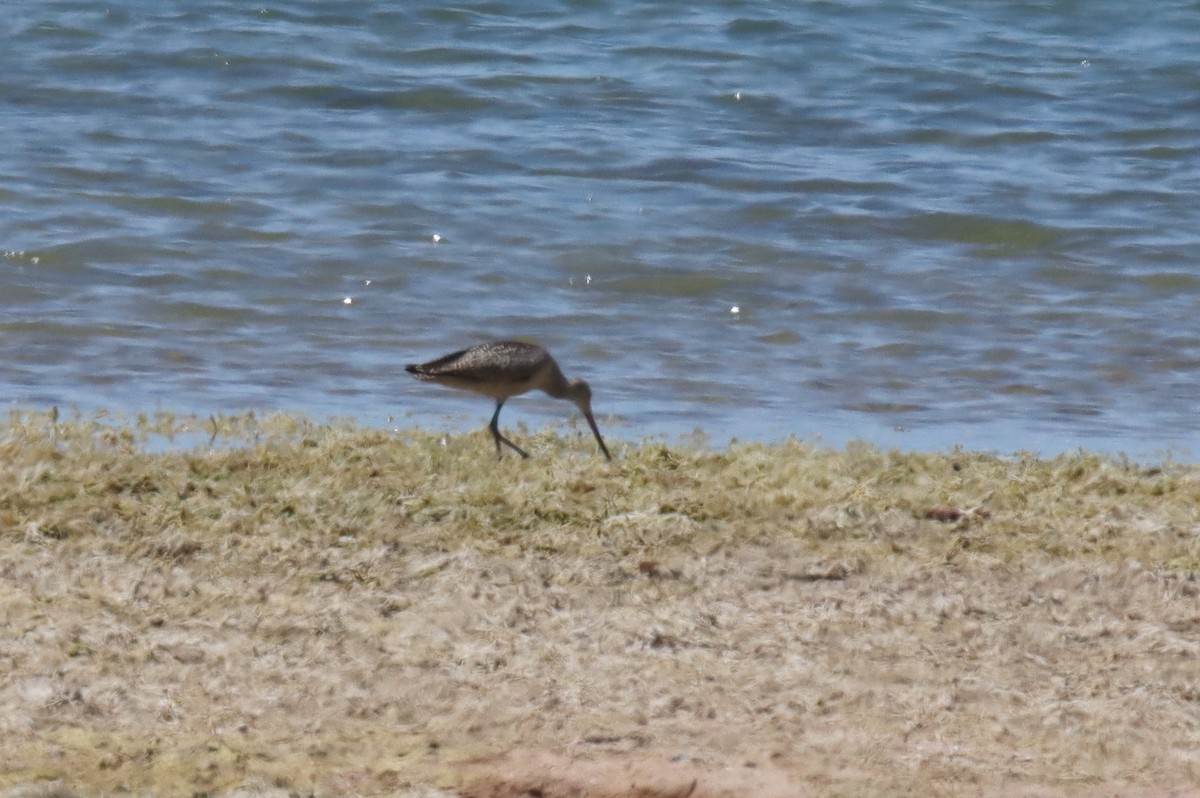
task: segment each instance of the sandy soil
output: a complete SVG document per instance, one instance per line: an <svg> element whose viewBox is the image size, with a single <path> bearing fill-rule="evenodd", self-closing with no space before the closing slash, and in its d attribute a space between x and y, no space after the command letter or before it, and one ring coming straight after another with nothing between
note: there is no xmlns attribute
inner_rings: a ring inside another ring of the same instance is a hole
<svg viewBox="0 0 1200 798"><path fill-rule="evenodd" d="M1077 796L1200 796L1200 470L1167 464L1151 467L1082 455L1044 461L986 456L889 453L859 446L838 453L795 443L688 452L624 446L612 465L576 453L576 441L531 435L532 461L480 459L478 440L316 426L287 418L278 434L252 425L253 447L158 453L139 448L137 430L36 418L0 433L0 795L58 798L128 795L606 798L620 796Z"/></svg>
<svg viewBox="0 0 1200 798"><path fill-rule="evenodd" d="M458 789L471 796L894 794L999 795L1200 794L1200 622L1196 580L1147 572L1136 565L1093 567L1047 562L978 570L942 565L869 568L810 560L802 545L746 546L688 563L569 562L532 553L520 559L460 551L419 558L334 550L315 579L270 568L261 580L223 575L220 564L183 554L167 569L112 560L99 550L85 560L63 559L42 542L12 545L0 570L5 611L0 690L0 769L12 785L56 778L81 793L213 791L254 784L320 794L386 794L424 784Z"/></svg>

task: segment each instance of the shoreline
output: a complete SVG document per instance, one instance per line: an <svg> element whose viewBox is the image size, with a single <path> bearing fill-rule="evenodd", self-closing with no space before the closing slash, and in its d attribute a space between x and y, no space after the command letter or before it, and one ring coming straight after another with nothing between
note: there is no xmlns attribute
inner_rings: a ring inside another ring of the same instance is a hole
<svg viewBox="0 0 1200 798"><path fill-rule="evenodd" d="M933 795L1197 794L1192 752L1200 724L1200 582L1200 467L1167 461L1151 465L1083 453L1047 458L885 451L860 443L835 451L798 441L734 444L724 450L611 440L614 463L598 458L588 433L520 432L533 460L496 459L485 430L448 439L416 429L391 432L285 416L179 419L167 414L126 423L22 414L0 426L1 619L0 794L287 794L514 795L538 778L545 795L568 794L570 769L613 782L641 772L696 779L695 795L720 795L732 771L761 794L887 795L908 790ZM245 445L146 450L154 440L206 436Z"/></svg>

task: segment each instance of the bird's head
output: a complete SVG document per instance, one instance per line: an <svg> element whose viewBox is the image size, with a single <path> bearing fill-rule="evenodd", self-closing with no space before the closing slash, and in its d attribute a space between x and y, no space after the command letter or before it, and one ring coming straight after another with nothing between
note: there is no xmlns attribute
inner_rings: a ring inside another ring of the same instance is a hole
<svg viewBox="0 0 1200 798"><path fill-rule="evenodd" d="M574 403L586 414L590 414L592 393L589 385L585 380L579 379L573 379L568 382L565 397Z"/></svg>

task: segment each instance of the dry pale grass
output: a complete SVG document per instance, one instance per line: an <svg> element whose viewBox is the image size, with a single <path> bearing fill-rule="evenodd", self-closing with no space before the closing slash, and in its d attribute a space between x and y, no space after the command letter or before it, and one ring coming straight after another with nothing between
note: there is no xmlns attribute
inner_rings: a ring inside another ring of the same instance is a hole
<svg viewBox="0 0 1200 798"><path fill-rule="evenodd" d="M1200 467L1166 462L1150 466L1079 453L1053 458L821 449L797 442L712 449L624 445L612 465L597 457L586 435L523 434L535 459L495 461L484 433L443 442L417 430L390 432L280 418L73 420L17 414L0 431L0 795L20 796L437 794L659 795L632 785L645 762L663 762L658 774L699 773L673 794L738 795L720 779L733 770L779 785L780 795L1038 795L1197 794L1200 769ZM546 751L558 775L511 772L514 749ZM603 793L593 770L603 761L620 763Z"/></svg>

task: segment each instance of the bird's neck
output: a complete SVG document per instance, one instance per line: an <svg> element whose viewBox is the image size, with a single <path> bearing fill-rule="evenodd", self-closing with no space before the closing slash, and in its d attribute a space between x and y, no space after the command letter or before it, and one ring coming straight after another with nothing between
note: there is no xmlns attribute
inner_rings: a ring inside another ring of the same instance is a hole
<svg viewBox="0 0 1200 798"><path fill-rule="evenodd" d="M541 387L543 391L552 397L559 399L570 398L571 392L570 384L559 369L555 365L551 364L546 370L541 382Z"/></svg>

